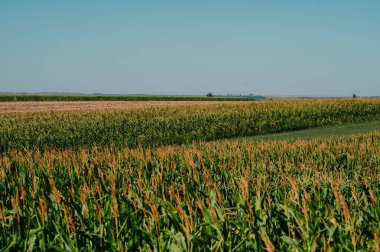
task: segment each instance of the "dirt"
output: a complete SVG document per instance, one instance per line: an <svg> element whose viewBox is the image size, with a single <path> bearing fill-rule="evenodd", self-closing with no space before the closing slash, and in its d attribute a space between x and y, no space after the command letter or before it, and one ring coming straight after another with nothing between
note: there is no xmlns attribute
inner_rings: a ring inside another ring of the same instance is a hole
<svg viewBox="0 0 380 252"><path fill-rule="evenodd" d="M44 102L36 101L29 102L0 102L0 114L19 113L32 113L37 112L60 111L77 111L81 110L83 111L106 110L124 110L154 107L186 106L195 105L203 105L226 104L247 103L251 102L233 101L73 101L42 101Z"/></svg>

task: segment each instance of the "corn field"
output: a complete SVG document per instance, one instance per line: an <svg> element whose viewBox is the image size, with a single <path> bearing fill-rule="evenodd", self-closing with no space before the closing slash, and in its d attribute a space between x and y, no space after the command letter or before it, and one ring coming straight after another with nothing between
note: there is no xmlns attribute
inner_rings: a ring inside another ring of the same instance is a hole
<svg viewBox="0 0 380 252"><path fill-rule="evenodd" d="M314 127L352 122L359 122L380 119L380 99L345 99L341 100L303 101L264 101L241 104L181 106L162 108L152 108L123 111L112 110L108 111L75 111L5 114L0 116L0 153L11 149L36 150L76 148L96 146L100 147L112 145L120 147L157 146L175 144L187 144L196 141L205 141L247 136L304 129Z"/></svg>
<svg viewBox="0 0 380 252"><path fill-rule="evenodd" d="M380 251L380 131L360 135L312 140L268 141L247 139L232 139L225 141L205 142L218 139L294 130L327 125L380 119L380 99L349 99L316 101L268 101L245 104L153 108L124 111L81 111L5 114L0 116L0 251L264 251Z"/></svg>
<svg viewBox="0 0 380 252"><path fill-rule="evenodd" d="M132 149L128 148L116 149L112 147L75 150L54 150L42 152L35 150L24 152L15 150L3 155L0 160L0 246L12 250L65 250L76 251L84 248L91 251L117 250L170 251L191 251L210 250L229 251L292 250L296 251L341 250L353 251L366 250L379 250L380 216L380 132L365 135L293 142L277 141L257 142L242 140L211 143L196 143L186 146Z"/></svg>

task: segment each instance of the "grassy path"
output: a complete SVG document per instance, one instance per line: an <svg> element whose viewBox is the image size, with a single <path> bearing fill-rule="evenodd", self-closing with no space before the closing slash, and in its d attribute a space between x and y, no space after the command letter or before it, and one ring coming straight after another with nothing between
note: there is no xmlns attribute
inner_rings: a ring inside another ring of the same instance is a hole
<svg viewBox="0 0 380 252"><path fill-rule="evenodd" d="M315 128L304 130L272 134L264 135L249 137L249 138L257 140L282 140L305 139L310 139L323 138L335 136L353 135L357 134L366 133L372 131L380 131L380 121L373 121L371 122L359 123L338 125L336 126L329 126L325 127Z"/></svg>

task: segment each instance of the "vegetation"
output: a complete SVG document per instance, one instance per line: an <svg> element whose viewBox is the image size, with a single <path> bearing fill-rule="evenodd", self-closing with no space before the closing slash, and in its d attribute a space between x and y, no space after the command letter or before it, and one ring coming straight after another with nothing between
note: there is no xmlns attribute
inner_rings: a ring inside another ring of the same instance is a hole
<svg viewBox="0 0 380 252"><path fill-rule="evenodd" d="M307 251L370 251L379 250L380 220L380 131L362 135L309 140L275 141L258 140L258 134L281 132L321 126L337 125L333 128L316 129L305 134L311 137L338 128L342 134L376 129L380 115L380 99L356 99L310 101L269 101L238 104L141 109L125 111L79 111L0 114L0 248L5 251L179 251L272 251L276 250ZM255 137L204 143L208 140L255 135ZM339 126L353 121L353 125Z"/></svg>
<svg viewBox="0 0 380 252"><path fill-rule="evenodd" d="M367 133L373 131L380 130L380 121L369 121L371 122L345 124L332 126L320 127L303 130L280 133L261 135L250 137L256 140L291 140L302 139L306 140L320 138L324 138L336 136L340 136Z"/></svg>
<svg viewBox="0 0 380 252"><path fill-rule="evenodd" d="M3 101L246 101L253 100L252 98L242 97L227 97L219 96L214 97L213 95L209 96L161 96L139 95L55 95L33 94L0 94L0 102Z"/></svg>
<svg viewBox="0 0 380 252"><path fill-rule="evenodd" d="M297 101L274 101L254 102L247 104L238 104L160 108L153 108L127 111L53 112L5 114L0 117L0 152L16 149L26 150L33 149L37 150L76 148L97 146L101 147L111 145L122 147L153 146L175 144L186 144L195 141L204 141L243 136L249 136L270 133L289 131L350 122L359 122L380 119L380 99L348 99L346 100Z"/></svg>
<svg viewBox="0 0 380 252"><path fill-rule="evenodd" d="M379 248L380 220L380 132L360 136L296 142L231 141L207 144L201 143L186 146L130 149L98 148L58 151L13 151L0 157L0 246L9 250L67 250L76 251L84 248L91 251L118 250L171 251L185 250L196 251L212 250L229 251L287 250L302 251L337 250L360 251L375 250Z"/></svg>

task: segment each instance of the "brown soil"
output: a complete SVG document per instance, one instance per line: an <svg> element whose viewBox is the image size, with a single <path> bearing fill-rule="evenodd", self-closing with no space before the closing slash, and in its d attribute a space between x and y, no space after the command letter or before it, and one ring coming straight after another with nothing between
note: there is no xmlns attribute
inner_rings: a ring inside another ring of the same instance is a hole
<svg viewBox="0 0 380 252"><path fill-rule="evenodd" d="M0 102L0 114L17 113L31 113L36 112L59 111L71 111L80 110L84 111L99 110L123 110L143 108L154 107L177 106L200 105L226 104L241 103L248 103L250 102L234 101L73 101L52 101L46 102L33 101L29 102Z"/></svg>

